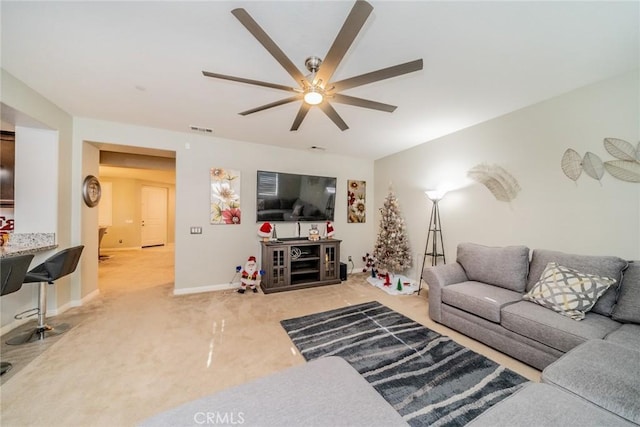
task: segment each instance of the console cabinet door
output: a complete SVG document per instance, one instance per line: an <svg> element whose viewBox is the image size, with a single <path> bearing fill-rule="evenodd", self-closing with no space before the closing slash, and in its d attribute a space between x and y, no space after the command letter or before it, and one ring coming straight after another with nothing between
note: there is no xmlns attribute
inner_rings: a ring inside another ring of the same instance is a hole
<svg viewBox="0 0 640 427"><path fill-rule="evenodd" d="M328 242L322 244L322 269L321 267L322 275L321 280L339 280L339 262L340 258L339 249L339 242Z"/></svg>
<svg viewBox="0 0 640 427"><path fill-rule="evenodd" d="M289 264L289 252L288 247L279 246L281 247L267 247L267 269L265 270L266 276L265 285L269 288L276 288L290 285Z"/></svg>

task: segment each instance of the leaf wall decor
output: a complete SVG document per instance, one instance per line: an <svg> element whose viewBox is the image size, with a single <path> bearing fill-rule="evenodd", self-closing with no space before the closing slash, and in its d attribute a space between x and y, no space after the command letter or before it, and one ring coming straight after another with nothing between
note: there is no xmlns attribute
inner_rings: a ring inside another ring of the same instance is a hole
<svg viewBox="0 0 640 427"><path fill-rule="evenodd" d="M612 161L608 161L604 163L605 168L610 174L616 178L624 181L633 182L640 182L640 162L636 161L620 160L616 160Z"/></svg>
<svg viewBox="0 0 640 427"><path fill-rule="evenodd" d="M639 161L640 163L640 142L639 142L636 149L636 161Z"/></svg>
<svg viewBox="0 0 640 427"><path fill-rule="evenodd" d="M621 160L632 161L638 161L637 156L636 149L628 142L624 140L615 138L605 138L604 143L605 149L613 156Z"/></svg>
<svg viewBox="0 0 640 427"><path fill-rule="evenodd" d="M561 166L563 171L567 177L574 181L576 181L580 176L582 172L582 158L579 153L574 150L570 148L565 151L561 161Z"/></svg>
<svg viewBox="0 0 640 427"><path fill-rule="evenodd" d="M595 154L591 152L587 152L582 160L582 167L585 173L591 177L597 180L601 180L604 174L605 169L604 168L603 161Z"/></svg>

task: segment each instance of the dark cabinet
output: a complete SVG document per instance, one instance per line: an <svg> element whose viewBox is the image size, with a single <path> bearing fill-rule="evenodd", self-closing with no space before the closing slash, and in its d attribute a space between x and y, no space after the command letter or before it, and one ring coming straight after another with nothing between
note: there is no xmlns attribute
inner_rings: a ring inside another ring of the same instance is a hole
<svg viewBox="0 0 640 427"><path fill-rule="evenodd" d="M264 272L261 281L261 288L266 293L298 289L309 287L340 283L339 271L340 257L340 240L331 239L315 241L301 239L297 240L262 242L262 268Z"/></svg>

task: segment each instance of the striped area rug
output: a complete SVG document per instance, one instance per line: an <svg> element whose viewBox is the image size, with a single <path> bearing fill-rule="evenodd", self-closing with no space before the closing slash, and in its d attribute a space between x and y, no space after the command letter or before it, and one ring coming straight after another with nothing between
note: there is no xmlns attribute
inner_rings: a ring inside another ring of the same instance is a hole
<svg viewBox="0 0 640 427"><path fill-rule="evenodd" d="M403 417L411 426L462 426L493 405L519 389L526 379L486 358L423 326L377 302L371 302L282 321L282 325L302 355L308 360L334 355L342 357L352 365Z"/></svg>

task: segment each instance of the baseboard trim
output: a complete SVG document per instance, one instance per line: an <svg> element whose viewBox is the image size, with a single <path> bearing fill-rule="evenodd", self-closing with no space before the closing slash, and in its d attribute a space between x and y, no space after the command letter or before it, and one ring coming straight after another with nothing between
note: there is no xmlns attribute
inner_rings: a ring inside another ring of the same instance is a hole
<svg viewBox="0 0 640 427"><path fill-rule="evenodd" d="M185 288L175 289L174 287L173 294L174 296L183 295L202 293L206 292L227 290L236 289L240 287L240 282L235 282L233 283L229 283L213 285L209 285L196 287Z"/></svg>
<svg viewBox="0 0 640 427"><path fill-rule="evenodd" d="M74 300L67 303L55 309L47 309L47 317L59 315L72 308L82 306L91 300L99 296L100 291L97 289L87 295L80 300Z"/></svg>
<svg viewBox="0 0 640 427"><path fill-rule="evenodd" d="M100 291L97 289L92 292L80 300L71 301L57 308L53 309L47 309L47 318L54 317L63 313L71 308L78 307L83 305L93 299L100 295ZM7 324L0 329L0 335L3 335L34 319L36 317L32 316L27 318L21 319L15 319L10 323Z"/></svg>
<svg viewBox="0 0 640 427"><path fill-rule="evenodd" d="M118 247L108 248L104 247L100 248L102 253L102 251L114 252L123 251L138 250L142 250L142 247L140 246L137 246L133 247Z"/></svg>

